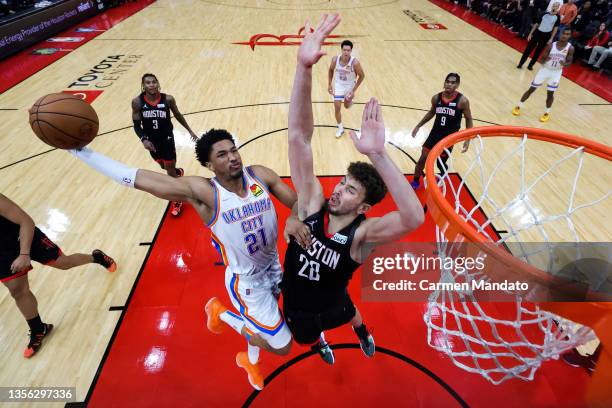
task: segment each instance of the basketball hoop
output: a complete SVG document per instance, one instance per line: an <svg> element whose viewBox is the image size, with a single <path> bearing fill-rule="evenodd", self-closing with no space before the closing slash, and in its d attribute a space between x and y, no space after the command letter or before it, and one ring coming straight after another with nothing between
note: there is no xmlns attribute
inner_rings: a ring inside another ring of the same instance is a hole
<svg viewBox="0 0 612 408"><path fill-rule="evenodd" d="M605 203L609 212L612 187L605 175L612 160L612 148L583 138L548 130L521 127L491 126L460 131L440 141L429 153L425 167L428 209L436 224L437 249L441 257L456 257L461 243L471 243L512 271L517 271L543 284L557 280L550 268L555 263L553 235L561 242L610 241L610 236L597 236L586 237L578 218L591 220L591 224L606 216ZM593 302L569 303L532 303L516 295L516 304L506 304L506 311L498 304L478 302L474 296L439 290L432 294L424 319L428 327L428 342L430 346L447 354L458 367L482 375L495 385L512 378L531 380L543 361L557 358L564 352L594 339L596 334L602 343L612 344L612 303ZM589 391L589 400L595 404L612 400L612 392L609 388L612 360L610 350L603 348ZM535 258L544 259L543 263L533 262L534 254L524 251L514 255L504 245L521 241L542 242L543 251ZM592 167L601 182L585 198L579 193L588 165ZM476 276L458 276L451 271L441 270L441 282L468 281ZM451 156L452 146L469 139L473 145L468 153ZM473 207L466 207L460 197L467 192L473 196ZM461 180L453 182L449 168L460 170ZM506 230L502 238L493 223L501 223ZM559 176L561 169L566 176L568 166L575 171L571 178ZM437 162L444 170L437 179L434 172ZM560 203L551 206L554 210L541 210L556 198ZM440 157L444 152L451 158L446 166ZM537 196L537 191L548 191L546 199ZM563 192L567 192L567 200L561 198Z"/></svg>

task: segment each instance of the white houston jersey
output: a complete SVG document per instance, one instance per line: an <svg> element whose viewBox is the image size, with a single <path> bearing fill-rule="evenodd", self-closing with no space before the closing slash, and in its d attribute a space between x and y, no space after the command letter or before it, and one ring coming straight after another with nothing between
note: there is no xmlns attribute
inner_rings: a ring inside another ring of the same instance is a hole
<svg viewBox="0 0 612 408"><path fill-rule="evenodd" d="M567 55L571 46L569 42L563 49L559 50L557 48L557 42L553 42L551 48L549 56L547 60L544 65L547 68L553 70L562 70L564 66L564 62L566 61Z"/></svg>
<svg viewBox="0 0 612 408"><path fill-rule="evenodd" d="M341 65L341 55L338 55L336 60L335 71L335 81L337 84L348 85L353 85L356 81L356 74L354 70L354 62L356 58L353 56L351 56L348 63L344 66Z"/></svg>
<svg viewBox="0 0 612 408"><path fill-rule="evenodd" d="M247 196L243 198L223 188L219 182L213 178L212 182L215 189L215 212L211 222L207 225L211 228L213 244L219 252L225 265L235 274L251 274L267 267L278 258L277 245L278 226L275 208L265 185L254 173L250 167L245 167L243 175Z"/></svg>

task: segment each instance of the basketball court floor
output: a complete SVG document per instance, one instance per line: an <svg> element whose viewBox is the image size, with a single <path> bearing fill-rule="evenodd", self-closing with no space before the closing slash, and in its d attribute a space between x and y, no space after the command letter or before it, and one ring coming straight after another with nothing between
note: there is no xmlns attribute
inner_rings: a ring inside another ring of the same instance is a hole
<svg viewBox="0 0 612 408"><path fill-rule="evenodd" d="M51 149L36 138L27 123L27 109L43 94L78 90L88 96L100 119L99 136L90 144L93 149L135 167L158 170L131 128L130 100L140 92L140 78L146 71L158 75L163 92L173 95L190 126L198 135L213 127L227 129L237 138L244 163L268 165L289 181L287 154L287 115L299 33L307 19L316 20L326 11L339 10L343 20L325 48L328 54L313 70L315 171L329 192L351 161L363 159L346 136L336 140L333 108L327 90L327 68L342 39L352 39L366 76L351 110L343 110L345 128L358 129L363 105L372 95L381 101L389 138L388 152L409 178L432 121L413 139L410 132L429 108L431 96L441 90L447 72L461 73L461 90L470 100L475 127L497 124L546 128L612 144L611 88L586 89L585 81L562 79L548 124L537 121L544 108L545 92L541 88L526 103L521 116L513 117L510 112L536 73L515 68L520 52L457 15L427 0L296 1L292 0L223 0L179 1L163 0L152 3L130 3L124 17L119 10L80 25L105 30L46 67L38 67L20 82L3 75L0 114L4 126L0 136L0 191L26 210L42 230L66 252L87 252L99 247L115 258L119 268L113 275L93 265L62 272L37 265L28 277L43 319L57 326L38 355L28 361L21 356L27 341L27 327L7 290L0 290L0 386L76 386L77 398L70 406L117 407L229 407L330 406L473 407L582 407L591 376L558 360L543 363L533 381L509 380L498 386L456 367L450 359L427 345L423 303L362 303L359 272L349 287L377 341L377 353L373 359L364 358L350 329L340 327L327 335L336 349L336 364L330 368L306 348L296 346L283 358L262 353L262 369L268 385L256 394L234 361L235 352L245 349L244 341L233 333L213 335L205 327L204 303L213 295L229 303L223 284L223 269L210 242L210 233L189 206L177 219L169 214L168 203L138 191L125 189L84 166L64 151ZM178 162L188 175L211 176L194 158L193 144L186 131L174 120ZM612 208L608 199L597 211L598 218L584 219L579 229L585 241L610 241L610 227L605 218ZM609 192L610 167L586 167L585 191ZM404 239L417 242L435 240L434 222L427 215L425 224ZM373 211L373 216L395 208L389 196ZM540 144L533 161L556 152ZM417 19L444 25L445 29L424 29ZM25 403L17 406L61 406L65 404ZM288 213L277 204L280 226ZM571 184L572 172L558 176ZM606 80L599 74L592 74L596 84ZM286 245L279 241L281 255Z"/></svg>

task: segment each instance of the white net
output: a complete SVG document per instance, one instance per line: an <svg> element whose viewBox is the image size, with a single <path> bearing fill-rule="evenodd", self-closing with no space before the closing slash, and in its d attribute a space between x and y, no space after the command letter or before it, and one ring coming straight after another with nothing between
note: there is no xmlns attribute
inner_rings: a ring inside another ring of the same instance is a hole
<svg viewBox="0 0 612 408"><path fill-rule="evenodd" d="M583 258L581 242L608 241L598 230L583 227L604 219L612 208L610 200L612 193L609 161L585 153L583 147L571 148L534 140L525 135L521 138L499 137L474 137L469 153L449 155L448 168L437 158L444 171L436 181L438 187L459 216L489 241L504 247L516 257L542 270L555 275L568 260ZM592 330L546 311L517 295L514 303L479 303L473 293L441 290L432 293L424 319L428 328L428 342L430 346L448 355L456 365L470 372L481 374L495 385L514 377L531 381L544 360L558 358L561 353L596 338ZM448 240L445 227L436 227L438 257L457 257L461 254L464 238L460 233ZM488 278L481 272L459 273L443 268L440 281L446 283L459 283ZM609 270L587 277L590 286L600 288L609 285ZM602 254L609 265L610 255L604 246ZM540 242L535 247L523 242Z"/></svg>

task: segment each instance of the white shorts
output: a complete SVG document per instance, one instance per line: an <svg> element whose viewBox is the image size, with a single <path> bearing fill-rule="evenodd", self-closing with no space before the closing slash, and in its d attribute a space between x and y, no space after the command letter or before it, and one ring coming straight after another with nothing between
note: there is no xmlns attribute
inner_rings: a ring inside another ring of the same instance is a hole
<svg viewBox="0 0 612 408"><path fill-rule="evenodd" d="M562 70L552 70L543 66L537 73L531 84L532 87L538 87L547 81L548 84L547 89L553 92L557 90L562 74Z"/></svg>
<svg viewBox="0 0 612 408"><path fill-rule="evenodd" d="M226 268L225 277L225 285L233 305L237 309L245 324L248 334L258 333L272 348L279 349L285 347L291 340L291 334L279 310L277 296L281 294L278 286L282 277L282 269L278 259L266 269L250 275L232 273L231 267Z"/></svg>
<svg viewBox="0 0 612 408"><path fill-rule="evenodd" d="M334 82L334 93L333 97L334 101L344 101L344 97L348 92L352 91L355 85L354 83L344 83Z"/></svg>

